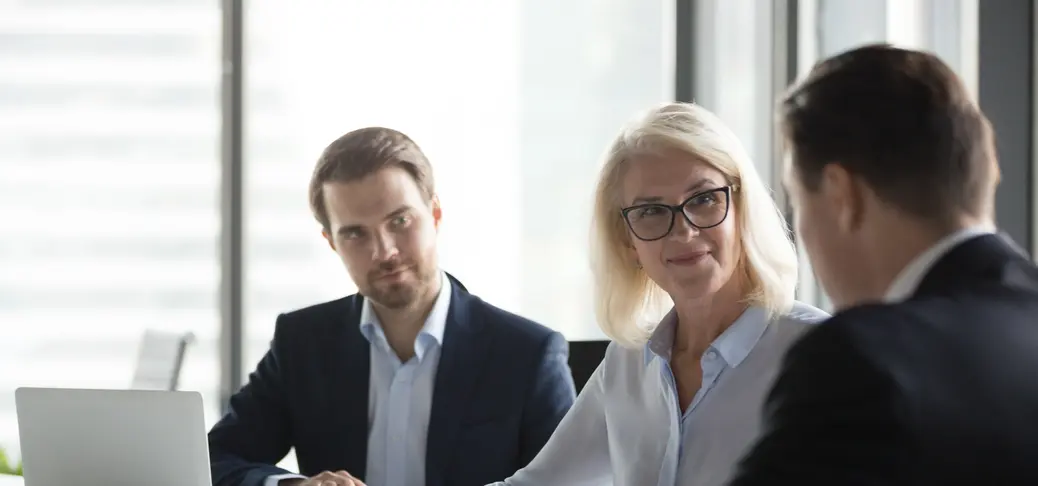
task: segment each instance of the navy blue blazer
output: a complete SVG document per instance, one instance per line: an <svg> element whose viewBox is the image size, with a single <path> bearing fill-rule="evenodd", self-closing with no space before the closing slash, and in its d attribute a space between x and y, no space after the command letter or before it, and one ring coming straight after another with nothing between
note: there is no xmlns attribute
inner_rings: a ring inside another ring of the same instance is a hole
<svg viewBox="0 0 1038 486"><path fill-rule="evenodd" d="M230 399L230 410L208 433L213 486L261 486L268 476L287 472L274 466L294 447L301 475L312 476L324 471L346 470L358 478L364 479L367 459L370 347L358 328L363 297L354 295L278 316L271 347L250 376L247 384ZM435 379L427 441L426 486L480 486L505 479L527 464L541 449L576 398L568 362L568 344L562 335L538 324L495 307L468 293L462 284L449 275L452 292L440 361Z"/></svg>

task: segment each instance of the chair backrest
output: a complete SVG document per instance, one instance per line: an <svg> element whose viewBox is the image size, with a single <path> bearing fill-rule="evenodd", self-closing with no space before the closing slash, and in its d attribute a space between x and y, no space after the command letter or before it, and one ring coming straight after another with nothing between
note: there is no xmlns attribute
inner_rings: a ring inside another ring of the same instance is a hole
<svg viewBox="0 0 1038 486"><path fill-rule="evenodd" d="M609 343L609 341L569 341L569 363L578 394L582 390L586 383L602 361Z"/></svg>
<svg viewBox="0 0 1038 486"><path fill-rule="evenodd" d="M146 330L140 344L135 372L130 388L141 390L157 390L176 391L187 347L194 339L194 334Z"/></svg>

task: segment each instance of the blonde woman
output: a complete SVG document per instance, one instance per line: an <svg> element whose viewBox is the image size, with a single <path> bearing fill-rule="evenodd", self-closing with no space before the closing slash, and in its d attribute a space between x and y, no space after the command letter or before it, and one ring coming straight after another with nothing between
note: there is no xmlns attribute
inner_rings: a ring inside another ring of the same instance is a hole
<svg viewBox="0 0 1038 486"><path fill-rule="evenodd" d="M672 103L652 109L623 129L611 147L598 182L594 212L593 264L599 325L613 340L603 360L550 440L530 464L499 485L524 485L709 486L725 484L738 461L758 433L760 409L786 348L811 325L827 317L822 311L794 301L797 272L797 258L786 225L740 142L715 115L694 104Z"/></svg>

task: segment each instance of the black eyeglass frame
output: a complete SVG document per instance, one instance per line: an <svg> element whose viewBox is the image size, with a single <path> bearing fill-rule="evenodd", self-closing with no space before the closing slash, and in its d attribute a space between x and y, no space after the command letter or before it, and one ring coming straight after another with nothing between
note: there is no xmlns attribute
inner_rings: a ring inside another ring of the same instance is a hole
<svg viewBox="0 0 1038 486"><path fill-rule="evenodd" d="M676 215L680 213L691 226L701 230L716 227L725 221L730 211L732 193L737 192L739 187L736 183L711 189L693 194L678 205L671 205L660 203L648 203L636 205L620 209L622 217L632 235L642 241L650 242L662 239L670 235L673 230L676 220ZM660 237L648 239L639 236L633 227L629 218L629 213L635 210L649 207L656 207L668 209L671 215L669 227ZM706 226L700 226L691 221L684 209L691 201L705 195L718 192L724 193L725 199L725 209L724 214L717 223Z"/></svg>

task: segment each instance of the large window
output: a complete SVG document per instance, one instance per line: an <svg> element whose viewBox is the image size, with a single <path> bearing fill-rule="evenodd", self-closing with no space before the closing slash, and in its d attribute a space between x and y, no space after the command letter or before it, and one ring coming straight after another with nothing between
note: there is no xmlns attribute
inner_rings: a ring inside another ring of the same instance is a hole
<svg viewBox="0 0 1038 486"><path fill-rule="evenodd" d="M777 188L779 174L773 171L775 157L774 142L774 104L776 93L784 88L785 74L780 68L783 60L774 58L776 53L781 53L781 47L775 47L781 36L776 34L775 16L783 14L783 2L759 2L752 0L697 0L695 15L696 34L694 91L695 101L717 114L738 137L754 161L757 169L766 185Z"/></svg>
<svg viewBox="0 0 1038 486"><path fill-rule="evenodd" d="M4 343L0 356L0 446L18 450L13 389L25 385L80 387L128 388L133 374L138 344L145 329L191 331L199 338L190 349L181 380L182 388L203 391L211 420L217 409L218 260L219 5L210 1L109 2L36 0L0 2L0 313L0 328Z"/></svg>
<svg viewBox="0 0 1038 486"><path fill-rule="evenodd" d="M458 0L449 2L391 1L308 1L249 3L247 12L246 199L246 371L251 370L267 348L277 313L355 292L343 266L319 236L319 228L308 210L306 191L313 164L324 146L347 131L370 125L385 125L409 133L430 156L445 213L440 242L442 267L459 278L473 293L496 305L545 323L573 339L600 338L591 308L588 245L591 193L602 153L620 125L637 111L673 98L673 1L558 2L547 0Z"/></svg>

